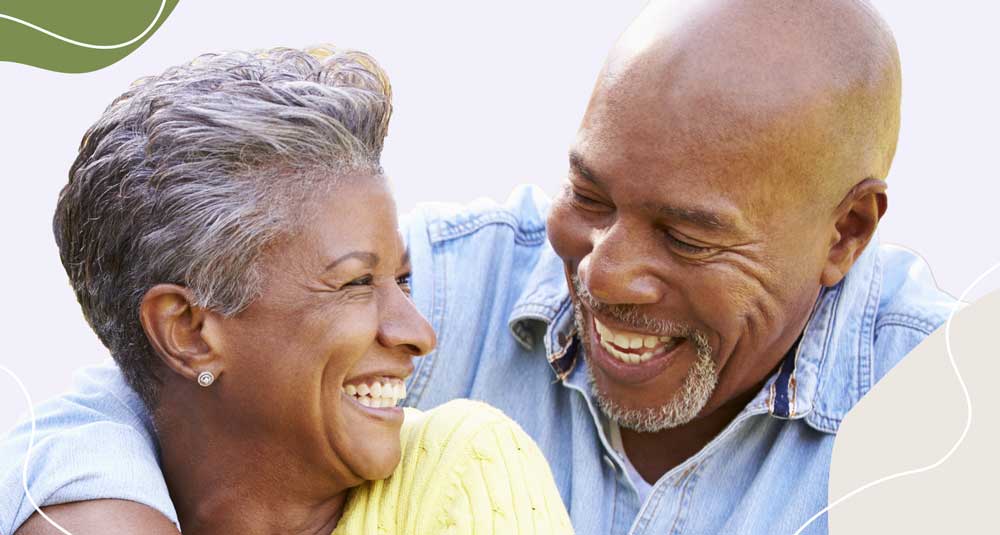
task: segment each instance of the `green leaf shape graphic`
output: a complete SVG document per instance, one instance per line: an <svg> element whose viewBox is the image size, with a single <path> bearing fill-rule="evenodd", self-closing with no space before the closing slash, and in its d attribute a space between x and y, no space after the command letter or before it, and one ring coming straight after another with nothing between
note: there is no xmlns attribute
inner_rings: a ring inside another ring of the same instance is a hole
<svg viewBox="0 0 1000 535"><path fill-rule="evenodd" d="M0 61L14 62L63 73L78 73L91 72L108 66L122 59L140 46L155 33L174 9L179 0L6 0L0 4Z"/></svg>

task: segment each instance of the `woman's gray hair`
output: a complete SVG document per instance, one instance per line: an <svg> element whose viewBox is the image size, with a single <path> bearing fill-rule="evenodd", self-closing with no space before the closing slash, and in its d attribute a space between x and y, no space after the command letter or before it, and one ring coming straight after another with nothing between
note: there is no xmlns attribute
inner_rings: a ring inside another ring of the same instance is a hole
<svg viewBox="0 0 1000 535"><path fill-rule="evenodd" d="M304 203L323 192L337 175L382 172L379 161L391 111L391 92L387 77L372 57L363 53L322 46L305 50L279 49L206 55L156 76L142 79L112 103L84 137L58 201L53 224L61 259L87 320L120 366L128 383L149 407L155 407L159 383L157 358L140 324L139 308L144 295L154 284L174 283L191 289L198 305L230 316L242 310L261 293L262 273L259 262L266 247L293 231Z"/></svg>

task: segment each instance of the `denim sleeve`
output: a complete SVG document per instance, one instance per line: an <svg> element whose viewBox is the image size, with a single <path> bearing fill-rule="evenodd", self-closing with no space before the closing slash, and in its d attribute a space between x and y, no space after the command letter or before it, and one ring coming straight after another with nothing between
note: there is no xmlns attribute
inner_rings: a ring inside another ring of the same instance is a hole
<svg viewBox="0 0 1000 535"><path fill-rule="evenodd" d="M0 440L0 534L10 535L34 513L34 508L25 490L26 485L34 502L39 506L102 498L130 500L155 508L176 524L176 514L158 463L158 453L149 416L138 397L124 382L116 366L110 362L101 366L84 369L78 374L73 391L61 397L41 403L35 409L35 429L32 437L32 422L26 418Z"/></svg>

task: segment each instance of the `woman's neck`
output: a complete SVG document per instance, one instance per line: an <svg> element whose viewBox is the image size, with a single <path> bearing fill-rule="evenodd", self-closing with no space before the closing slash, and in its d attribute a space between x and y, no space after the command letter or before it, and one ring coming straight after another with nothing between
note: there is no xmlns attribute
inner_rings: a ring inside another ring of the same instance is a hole
<svg viewBox="0 0 1000 535"><path fill-rule="evenodd" d="M226 421L204 406L194 407L197 395L169 396L164 387L164 396L155 416L163 471L184 535L238 533L246 535L280 533L308 535L330 535L343 513L348 487L339 485L320 469L310 469L298 458L290 457L293 452L264 440L255 440L253 431L242 433L234 427L232 420Z"/></svg>

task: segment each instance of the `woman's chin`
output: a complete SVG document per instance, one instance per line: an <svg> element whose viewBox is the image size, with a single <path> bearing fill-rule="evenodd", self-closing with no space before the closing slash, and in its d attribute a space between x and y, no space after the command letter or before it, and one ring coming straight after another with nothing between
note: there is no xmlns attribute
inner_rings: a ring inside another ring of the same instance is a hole
<svg viewBox="0 0 1000 535"><path fill-rule="evenodd" d="M345 395L342 403L345 407L341 413L343 417L339 423L345 427L333 436L342 436L345 440L338 448L344 461L351 467L353 472L364 480L373 481L387 478L394 472L401 458L400 434L403 418L402 408L373 408L363 406Z"/></svg>
<svg viewBox="0 0 1000 535"><path fill-rule="evenodd" d="M381 448L367 448L362 451L353 451L351 462L354 466L352 471L365 481L375 481L385 479L392 475L401 460L401 449L397 446L388 446Z"/></svg>

